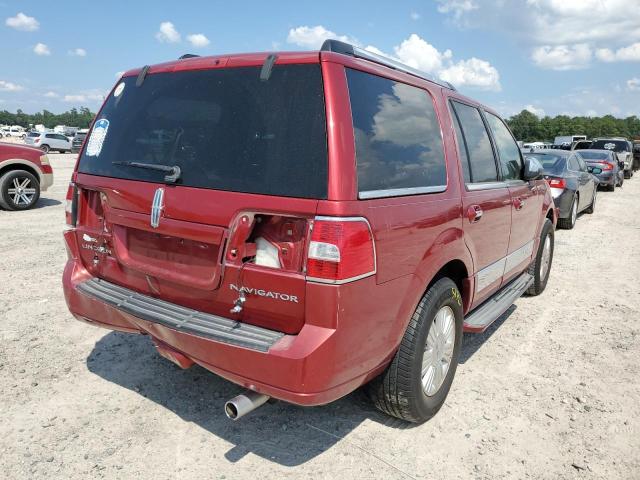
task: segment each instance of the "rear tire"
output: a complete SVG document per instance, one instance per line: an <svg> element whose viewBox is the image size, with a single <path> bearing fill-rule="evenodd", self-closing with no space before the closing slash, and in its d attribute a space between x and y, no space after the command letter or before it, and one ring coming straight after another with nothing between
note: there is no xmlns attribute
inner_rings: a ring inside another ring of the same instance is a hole
<svg viewBox="0 0 640 480"><path fill-rule="evenodd" d="M45 153L49 153L50 149L49 145L43 145L39 148Z"/></svg>
<svg viewBox="0 0 640 480"><path fill-rule="evenodd" d="M462 299L456 284L448 278L442 278L431 286L418 305L408 325L399 347L391 363L381 375L370 382L367 388L373 402L377 408L387 414L409 422L422 423L434 416L443 405L451 386L458 362L462 338L463 318ZM444 362L451 354L448 365Z"/></svg>
<svg viewBox="0 0 640 480"><path fill-rule="evenodd" d="M5 173L0 179L0 205L3 209L12 211L29 209L36 205L40 195L40 186L37 178L29 172L22 170L15 170Z"/></svg>
<svg viewBox="0 0 640 480"><path fill-rule="evenodd" d="M564 229L570 230L574 228L576 223L577 215L578 196L575 195L571 204L570 213L568 218L558 218L558 227Z"/></svg>
<svg viewBox="0 0 640 480"><path fill-rule="evenodd" d="M595 210L597 194L597 187L594 191L591 205L584 211L588 214L593 214Z"/></svg>
<svg viewBox="0 0 640 480"><path fill-rule="evenodd" d="M544 223L542 228L538 250L534 259L527 272L534 277L534 282L525 293L530 296L535 296L540 294L545 290L551 270L554 250L554 232L553 223L547 218Z"/></svg>

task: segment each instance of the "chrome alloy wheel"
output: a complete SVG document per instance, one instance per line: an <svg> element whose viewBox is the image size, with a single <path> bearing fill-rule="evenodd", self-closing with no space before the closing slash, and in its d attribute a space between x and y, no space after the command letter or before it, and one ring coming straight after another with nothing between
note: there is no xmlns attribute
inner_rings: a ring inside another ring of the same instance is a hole
<svg viewBox="0 0 640 480"><path fill-rule="evenodd" d="M545 279L550 266L551 258L551 236L552 235L548 234L544 241L543 249L541 258L540 271L540 280L543 281Z"/></svg>
<svg viewBox="0 0 640 480"><path fill-rule="evenodd" d="M455 340L455 318L453 310L448 306L443 306L437 313L429 330L423 355L421 379L422 387L425 395L432 396L436 394L442 385L449 369L451 363L454 350Z"/></svg>
<svg viewBox="0 0 640 480"><path fill-rule="evenodd" d="M24 177L17 177L13 179L12 185L8 189L8 193L15 206L22 206L20 205L28 206L32 203L36 194L36 189L31 184L31 179Z"/></svg>

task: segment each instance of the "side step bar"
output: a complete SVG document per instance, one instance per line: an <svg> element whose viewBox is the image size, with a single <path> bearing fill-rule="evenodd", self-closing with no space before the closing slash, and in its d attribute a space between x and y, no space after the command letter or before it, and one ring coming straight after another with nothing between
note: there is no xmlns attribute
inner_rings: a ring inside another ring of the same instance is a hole
<svg viewBox="0 0 640 480"><path fill-rule="evenodd" d="M78 285L77 289L86 295L110 305L119 310L144 320L160 324L179 331L225 343L263 352L267 352L279 339L283 337L284 333L255 326L207 313L195 310L154 298L114 284L101 279L94 278Z"/></svg>
<svg viewBox="0 0 640 480"><path fill-rule="evenodd" d="M473 311L465 318L463 327L465 332L482 333L521 296L530 287L534 280L533 276L526 272L502 288Z"/></svg>

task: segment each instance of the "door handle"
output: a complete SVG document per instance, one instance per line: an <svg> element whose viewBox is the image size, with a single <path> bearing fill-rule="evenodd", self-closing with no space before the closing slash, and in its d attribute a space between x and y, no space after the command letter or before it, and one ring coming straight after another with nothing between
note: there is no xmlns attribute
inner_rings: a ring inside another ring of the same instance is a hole
<svg viewBox="0 0 640 480"><path fill-rule="evenodd" d="M467 213L468 219L471 223L476 223L481 220L482 216L483 216L483 212L482 208L478 205L471 205L468 209Z"/></svg>

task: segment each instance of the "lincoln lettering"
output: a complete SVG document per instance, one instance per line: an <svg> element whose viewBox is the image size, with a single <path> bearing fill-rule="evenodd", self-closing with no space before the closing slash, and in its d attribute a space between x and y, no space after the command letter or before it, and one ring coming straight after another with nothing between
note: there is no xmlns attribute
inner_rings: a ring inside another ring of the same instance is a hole
<svg viewBox="0 0 640 480"><path fill-rule="evenodd" d="M297 296L283 293L268 291L261 289L252 288L246 287L239 287L233 284L230 284L230 289L235 291L242 292L248 295L254 295L287 301L295 303L298 303L298 299Z"/></svg>

